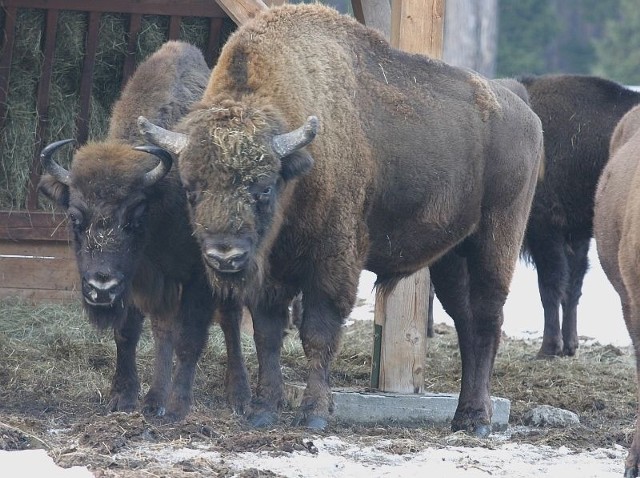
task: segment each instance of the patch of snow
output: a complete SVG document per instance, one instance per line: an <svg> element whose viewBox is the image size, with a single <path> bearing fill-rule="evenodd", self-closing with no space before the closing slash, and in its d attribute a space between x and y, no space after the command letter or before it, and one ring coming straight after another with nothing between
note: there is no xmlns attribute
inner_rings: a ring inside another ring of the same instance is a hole
<svg viewBox="0 0 640 478"><path fill-rule="evenodd" d="M56 465L51 457L47 455L45 450L32 450L10 451L0 450L0 473L2 477L7 478L37 477L48 478L92 478L95 476L85 467L76 466L69 468L62 468Z"/></svg>

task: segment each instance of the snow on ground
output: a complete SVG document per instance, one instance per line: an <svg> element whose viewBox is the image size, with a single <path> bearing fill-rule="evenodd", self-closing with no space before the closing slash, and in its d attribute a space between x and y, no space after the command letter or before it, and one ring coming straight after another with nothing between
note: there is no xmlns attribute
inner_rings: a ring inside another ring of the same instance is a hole
<svg viewBox="0 0 640 478"><path fill-rule="evenodd" d="M222 458L219 453L204 450L155 448L155 452L169 463L199 457L231 463L239 470L250 468L269 470L280 475L292 478L356 477L381 478L405 477L428 471L431 476L454 478L498 477L523 478L544 476L548 478L605 478L622 476L627 449L620 447L575 453L563 447L557 448L509 443L498 444L491 449L450 446L440 449L429 449L409 455L390 454L381 451L380 447L362 447L348 443L335 436L317 439L311 438L319 453L298 452L277 456L266 453L240 453ZM620 311L619 299L600 268L593 243L589 255L591 267L585 278L583 293L578 312L579 335L593 338L602 344L629 345L630 341ZM543 321L535 271L521 262L518 266L505 308L505 323L503 329L508 336L533 338L542 336ZM0 475L9 478L27 476L54 478L84 478L93 476L86 468L76 467L65 470L56 466L43 450L0 452ZM374 275L364 271L361 280L358 295L361 300L351 315L351 320L371 320L373 316L374 295L373 291ZM436 300L434 315L436 322L453 323ZM145 450L130 450L131 454L145 453Z"/></svg>

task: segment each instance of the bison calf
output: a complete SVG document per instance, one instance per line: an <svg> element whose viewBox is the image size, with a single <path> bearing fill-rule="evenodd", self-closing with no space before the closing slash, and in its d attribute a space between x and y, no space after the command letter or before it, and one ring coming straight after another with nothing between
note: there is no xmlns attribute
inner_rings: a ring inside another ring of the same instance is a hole
<svg viewBox="0 0 640 478"><path fill-rule="evenodd" d="M112 328L117 348L117 361L110 397L111 410L130 411L136 407L140 387L135 360L136 348L141 333L143 315L150 316L155 343L155 365L152 384L144 400L145 410L174 419L184 417L189 410L196 363L206 343L208 327L218 306L228 350L227 394L234 408L241 413L251 396L240 347L239 326L242 310L239 302L231 299L215 301L206 277L200 252L189 223L185 194L169 154L155 147L145 146L136 126L136 117L143 113L166 127L172 127L202 94L208 78L209 70L199 50L189 44L170 41L140 65L124 89L113 110L108 137L104 141L87 143L75 152L70 170L65 169L52 159L56 151L71 140L60 141L45 147L41 156L45 174L40 181L40 190L67 211L81 281L83 306L91 322L100 328ZM171 380L174 350L177 361L172 385Z"/></svg>

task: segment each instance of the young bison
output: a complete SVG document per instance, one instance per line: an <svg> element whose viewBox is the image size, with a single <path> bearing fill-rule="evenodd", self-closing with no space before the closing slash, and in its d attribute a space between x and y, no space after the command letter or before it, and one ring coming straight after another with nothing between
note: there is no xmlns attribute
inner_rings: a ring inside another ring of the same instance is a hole
<svg viewBox="0 0 640 478"><path fill-rule="evenodd" d="M605 273L620 297L624 319L635 349L637 374L640 380L640 175L640 106L636 106L625 115L616 127L611 140L609 161L604 169L596 189L594 216L594 234L600 262ZM640 459L640 429L637 423L633 441L626 461L625 478L638 477Z"/></svg>
<svg viewBox="0 0 640 478"><path fill-rule="evenodd" d="M91 322L101 329L112 327L117 348L117 362L110 395L110 410L129 411L136 407L140 387L135 361L136 347L141 333L143 315L150 315L155 344L155 365L152 384L144 400L144 410L173 419L183 418L189 410L196 363L206 343L208 327L218 306L228 350L227 393L233 407L241 413L251 396L239 341L240 304L232 299L215 301L206 277L201 255L189 222L185 196L177 172L171 171L172 159L166 152L155 147L145 146L137 128L136 119L139 114L148 115L160 124L170 127L186 114L193 102L201 97L210 72L199 50L186 43L170 41L140 65L127 84L113 110L108 137L104 141L88 143L75 152L70 170L66 170L53 160L54 152L72 140L59 141L46 147L41 156L45 174L40 181L40 190L67 211L81 281L83 306ZM174 349L177 363L171 388Z"/></svg>
<svg viewBox="0 0 640 478"><path fill-rule="evenodd" d="M251 418L253 425L271 424L284 397L280 353L288 303L302 291L303 308L300 334L310 370L298 422L317 429L325 426L332 407L328 369L339 347L342 324L354 305L360 273L363 267L377 274L377 285L389 291L399 279L430 265L435 289L446 310L454 318L459 337L463 371L460 399L452 426L485 435L491 430L490 378L501 331L503 307L520 247L543 153L540 121L521 99L507 89L470 72L424 57L395 50L376 32L321 5L290 5L266 11L238 29L226 43L201 101L174 132L155 126L142 117L139 124L149 140L180 157L180 175L190 198L191 219L206 262L211 286L222 295L245 297L252 312L259 366L256 406Z"/></svg>

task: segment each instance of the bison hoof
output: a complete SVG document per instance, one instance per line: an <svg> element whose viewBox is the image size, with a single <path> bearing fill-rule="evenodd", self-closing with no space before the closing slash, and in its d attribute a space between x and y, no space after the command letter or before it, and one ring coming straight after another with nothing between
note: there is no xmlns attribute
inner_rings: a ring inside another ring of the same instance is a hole
<svg viewBox="0 0 640 478"><path fill-rule="evenodd" d="M145 405L142 410L144 415L150 416L161 417L165 417L166 413L166 410L164 406L158 406L149 404L145 404Z"/></svg>
<svg viewBox="0 0 640 478"><path fill-rule="evenodd" d="M299 427L305 427L313 430L320 431L324 430L327 426L328 422L326 418L316 415L311 415L307 416L303 414L300 414L295 417L292 423L292 426Z"/></svg>
<svg viewBox="0 0 640 478"><path fill-rule="evenodd" d="M277 421L277 417L275 413L266 411L253 414L248 420L251 426L255 428L264 428L269 427L275 425Z"/></svg>
<svg viewBox="0 0 640 478"><path fill-rule="evenodd" d="M537 359L548 359L563 356L563 346L562 342L558 344L558 343L551 344L543 342L543 343L537 355Z"/></svg>
<svg viewBox="0 0 640 478"><path fill-rule="evenodd" d="M486 438L490 435L491 431L491 426L486 424L480 424L475 426L473 432L476 437L481 438Z"/></svg>
<svg viewBox="0 0 640 478"><path fill-rule="evenodd" d="M111 412L121 412L130 413L136 410L137 404L137 399L133 400L128 400L119 395L111 398L108 404L108 410Z"/></svg>

